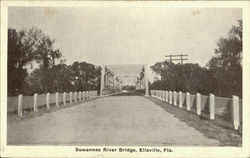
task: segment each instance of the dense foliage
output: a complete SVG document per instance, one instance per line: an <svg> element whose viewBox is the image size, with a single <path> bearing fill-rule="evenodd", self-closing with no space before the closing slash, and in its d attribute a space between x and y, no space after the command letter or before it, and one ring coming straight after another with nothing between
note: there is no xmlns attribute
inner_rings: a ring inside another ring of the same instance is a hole
<svg viewBox="0 0 250 158"><path fill-rule="evenodd" d="M207 94L212 93L218 96L231 97L232 95L236 95L242 98L242 63L241 65L242 57L242 22L243 21L239 20L239 25L231 28L226 38L220 38L217 44L219 46L215 50L215 56L207 63L206 67L201 67L197 64L191 64L191 63L180 65L182 64L176 64L165 61L163 62L158 62L150 68L162 78L153 82L150 86L151 89L162 89L180 91L186 92L187 91L194 93L199 92L203 94Z"/></svg>
<svg viewBox="0 0 250 158"><path fill-rule="evenodd" d="M32 28L27 31L17 31L14 29L8 29L8 95L10 96L17 95L21 93L27 95L31 95L35 93L58 92L62 92L98 89L100 82L100 78L101 68L89 63L83 62L75 62L71 65L66 65L65 60L61 60L62 54L59 49L54 49L53 45L55 41L45 34L40 30L36 28ZM28 73L28 67L35 63L38 67L30 73ZM56 60L59 60L58 64L56 64Z"/></svg>

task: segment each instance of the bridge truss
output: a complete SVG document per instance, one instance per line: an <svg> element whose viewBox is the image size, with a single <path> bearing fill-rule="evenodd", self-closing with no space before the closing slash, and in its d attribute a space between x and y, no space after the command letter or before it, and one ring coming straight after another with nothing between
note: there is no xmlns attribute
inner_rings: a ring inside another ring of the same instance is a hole
<svg viewBox="0 0 250 158"><path fill-rule="evenodd" d="M123 86L128 85L134 86L136 90L145 90L145 95L147 96L149 92L148 85L148 69L147 65L102 65L101 78L101 80L100 95L104 95L109 94L121 92Z"/></svg>

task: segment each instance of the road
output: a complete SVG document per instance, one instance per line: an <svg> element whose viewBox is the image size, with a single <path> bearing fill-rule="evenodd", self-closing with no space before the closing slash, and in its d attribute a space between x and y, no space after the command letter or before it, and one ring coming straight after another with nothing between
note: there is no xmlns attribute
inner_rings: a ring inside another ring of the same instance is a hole
<svg viewBox="0 0 250 158"><path fill-rule="evenodd" d="M96 145L100 146L105 145L124 145L128 146L132 145L145 146L165 146L169 145L174 146L191 146L195 145L200 146L214 146L219 145L218 140L207 138L200 132L189 126L155 104L143 96L111 96L97 99L74 106L49 113L31 119L27 119L9 124L7 128L8 131L7 144L26 145L30 144L35 145Z"/></svg>

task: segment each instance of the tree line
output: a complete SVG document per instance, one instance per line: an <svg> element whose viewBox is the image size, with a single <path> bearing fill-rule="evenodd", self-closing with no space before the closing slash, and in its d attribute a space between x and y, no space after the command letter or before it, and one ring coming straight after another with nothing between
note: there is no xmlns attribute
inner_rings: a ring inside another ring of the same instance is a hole
<svg viewBox="0 0 250 158"><path fill-rule="evenodd" d="M227 37L219 39L217 43L217 47L214 51L215 54L208 62L205 67L202 67L197 64L189 63L183 64L175 64L172 62L167 61L159 62L155 63L151 68L155 73L159 75L161 79L155 81L150 85L150 89L154 89L171 90L194 93L198 92L207 95L211 92L217 96L226 97L231 97L232 95L236 95L242 98L242 33L242 20L238 20L238 26L232 26L228 33Z"/></svg>
<svg viewBox="0 0 250 158"><path fill-rule="evenodd" d="M90 63L84 62L75 62L71 65L65 65L65 59L62 59L63 56L60 50L54 48L55 39L52 39L38 28L33 27L28 30L22 30L18 31L12 28L8 28L8 67L7 65L8 96L13 96L17 95L21 93L25 95L31 95L35 93L60 92L78 91L87 90L96 90L100 85L100 78L101 68ZM28 72L33 65L38 66L32 72Z"/></svg>
<svg viewBox="0 0 250 158"><path fill-rule="evenodd" d="M101 67L85 62L75 62L71 65L66 65L60 50L54 48L55 39L52 39L38 28L34 27L28 30L22 30L18 31L12 28L8 28L8 96L14 96L21 93L25 95L31 95L35 93L80 91L85 90L93 90L99 89L100 85ZM171 90L194 93L198 92L207 95L211 92L217 96L228 97L232 95L236 95L242 98L242 20L239 20L237 26L232 26L228 33L227 37L219 39L215 50L215 54L204 67L192 63L180 64L174 64L173 62L165 61L155 63L151 68L154 72L160 76L160 80L157 80L150 84L150 89L154 89ZM34 70L28 73L28 68L34 64L39 66Z"/></svg>

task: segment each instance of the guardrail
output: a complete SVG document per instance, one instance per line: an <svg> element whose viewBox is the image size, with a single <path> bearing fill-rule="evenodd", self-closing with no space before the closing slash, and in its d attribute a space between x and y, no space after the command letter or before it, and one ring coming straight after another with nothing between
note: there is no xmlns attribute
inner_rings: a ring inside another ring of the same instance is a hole
<svg viewBox="0 0 250 158"><path fill-rule="evenodd" d="M209 115L209 119L214 121L217 117L222 119L228 122L232 123L233 126L235 130L238 130L241 125L242 127L242 101L238 96L234 96L234 95L230 98L217 97L212 94L208 96L197 93L195 95L188 92L185 93L173 91L155 90L150 90L150 92L151 96L161 100L162 101L169 103L171 105L177 106L180 108L186 107L186 110L189 111L193 110L199 117L203 113Z"/></svg>
<svg viewBox="0 0 250 158"><path fill-rule="evenodd" d="M23 94L21 94L16 97L8 97L7 100L7 110L8 112L17 110L18 115L21 116L23 115L23 110L26 109L30 109L34 111L34 112L38 112L38 107L44 105L46 105L46 108L49 109L51 104L55 104L58 108L60 104L66 105L67 103L71 103L86 100L93 98L97 96L97 91L81 91L72 93L74 92L65 93L67 92L60 93L56 92L56 93L49 94L51 93L42 94L38 94L36 93L32 96L23 96Z"/></svg>

